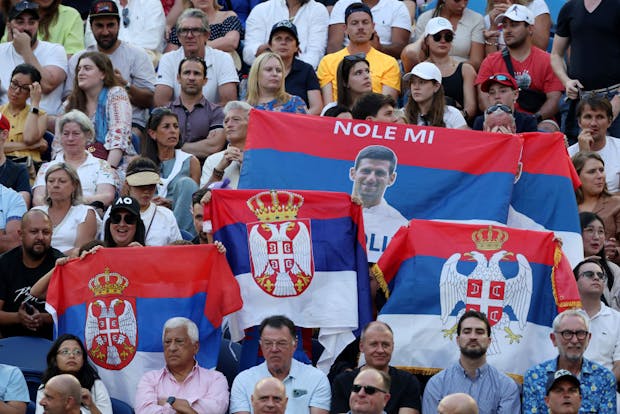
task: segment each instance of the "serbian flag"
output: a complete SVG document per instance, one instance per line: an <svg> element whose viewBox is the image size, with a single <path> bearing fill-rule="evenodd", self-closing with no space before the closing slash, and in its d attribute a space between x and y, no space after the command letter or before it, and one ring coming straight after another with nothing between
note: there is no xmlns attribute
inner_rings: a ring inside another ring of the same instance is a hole
<svg viewBox="0 0 620 414"><path fill-rule="evenodd" d="M354 338L354 332L371 320L368 265L365 250L361 206L352 203L350 195L342 193L288 190L214 190L209 205L215 238L228 246L227 257L241 289L244 304L243 308L229 317L232 340L241 340L244 329L260 324L264 318L278 314L286 315L300 328L319 328L319 342L326 348L316 366L327 371L335 358Z"/></svg>
<svg viewBox="0 0 620 414"><path fill-rule="evenodd" d="M455 363L460 355L455 341L457 322L466 310L472 309L485 312L492 326L492 341L487 353L488 362L506 373L522 376L527 368L558 355L549 339L553 318L563 309L580 306L579 296L570 265L563 257L559 243L552 232L539 232L484 224L476 225L417 220L412 220L408 228L401 228L380 260L373 268L373 273L389 297L378 318L392 326L395 338L395 348L392 358L392 365L408 367L419 373L432 374Z"/></svg>
<svg viewBox="0 0 620 414"><path fill-rule="evenodd" d="M95 365L111 396L133 405L137 384L146 371L162 368L165 364L163 353L162 336L164 323L170 318L178 316L187 317L197 324L200 336L200 349L196 358L200 366L211 368L216 366L221 336L220 327L224 316L241 308L242 304L239 288L223 255L213 245L140 247L101 249L80 259L73 260L63 266L57 266L52 276L47 295L46 308L55 321L55 334L71 333L83 339L90 361Z"/></svg>
<svg viewBox="0 0 620 414"><path fill-rule="evenodd" d="M577 206L574 190L579 187L581 183L566 149L564 141L564 135L559 133L525 133L521 135L524 140L521 173L513 189L511 214L509 214L508 225L512 227L536 230L547 230L554 231L557 237L561 239L563 243L562 248L572 266L583 260L583 246Z"/></svg>
<svg viewBox="0 0 620 414"><path fill-rule="evenodd" d="M293 188L311 190L324 190L354 193L364 186L370 192L374 186L379 194L375 203L364 205L364 223L369 261L376 262L395 232L411 218L455 220L483 220L506 223L513 185L521 152L522 140L518 135L493 134L470 131L290 114L253 110L250 119L239 188ZM381 185L376 177L379 171L364 173L365 167L355 160L372 146L381 147L392 152L395 156L390 166L389 179Z"/></svg>

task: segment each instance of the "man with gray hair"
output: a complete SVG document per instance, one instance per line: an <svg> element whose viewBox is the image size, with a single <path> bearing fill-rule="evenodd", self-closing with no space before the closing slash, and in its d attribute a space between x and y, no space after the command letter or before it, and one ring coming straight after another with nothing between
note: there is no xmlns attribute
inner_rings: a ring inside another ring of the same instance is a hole
<svg viewBox="0 0 620 414"><path fill-rule="evenodd" d="M616 380L612 372L602 366L583 357L591 337L589 330L590 321L588 316L582 309L571 309L558 314L553 322L553 331L550 335L550 339L558 350L559 356L528 369L524 377L523 390L523 412L545 414L549 412L545 402L548 379L554 375L557 370L566 370L580 379L582 394L581 412L597 412L601 414L616 414Z"/></svg>
<svg viewBox="0 0 620 414"><path fill-rule="evenodd" d="M52 377L45 385L43 393L43 397L39 403L43 408L45 414L80 414L81 398L82 387L76 377L70 374L63 374Z"/></svg>
<svg viewBox="0 0 620 414"><path fill-rule="evenodd" d="M213 154L206 159L203 168L200 183L201 187L207 186L214 182L221 181L227 177L230 181L229 187L235 189L237 188L241 166L243 162L243 153L246 140L249 115L251 107L248 103L240 101L229 101L224 108L224 134L228 145L226 149Z"/></svg>
<svg viewBox="0 0 620 414"><path fill-rule="evenodd" d="M210 34L210 28L205 13L197 9L191 8L185 10L179 17L176 24L177 34L182 47L177 50L166 53L161 57L158 68L155 90L154 102L155 106L166 106L180 95L181 89L177 79L177 71L182 60L186 57L198 57L204 60L207 68L206 76L209 80L203 87L203 94L208 101L222 105L237 98L237 84L239 80L231 55L227 53L210 47L206 44Z"/></svg>
<svg viewBox="0 0 620 414"><path fill-rule="evenodd" d="M162 338L166 365L163 369L147 372L141 379L136 392L135 410L137 414L172 412L193 413L191 412L222 414L227 413L229 395L227 381L221 373L198 366L195 357L199 348L199 333L196 324L192 321L183 317L175 317L168 320L164 325Z"/></svg>
<svg viewBox="0 0 620 414"><path fill-rule="evenodd" d="M478 407L476 402L470 395L463 393L454 393L446 396L441 400L437 408L438 414L478 414Z"/></svg>

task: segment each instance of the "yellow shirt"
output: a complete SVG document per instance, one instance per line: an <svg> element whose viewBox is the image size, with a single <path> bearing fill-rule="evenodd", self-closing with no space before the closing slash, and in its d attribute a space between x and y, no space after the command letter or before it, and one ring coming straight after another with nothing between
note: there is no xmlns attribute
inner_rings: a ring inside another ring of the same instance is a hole
<svg viewBox="0 0 620 414"><path fill-rule="evenodd" d="M8 109L8 102L7 104L0 106L0 112L7 117L11 126L7 142L23 142L23 135L26 119L30 111L30 105L26 104L25 108L13 117ZM31 156L34 161L41 162L41 155L38 151L32 150L26 150L24 151L15 151L5 154L11 156L20 157ZM39 108L40 114L45 114L45 111Z"/></svg>
<svg viewBox="0 0 620 414"><path fill-rule="evenodd" d="M399 65L395 58L371 48L366 57L370 65L372 87L372 91L376 93L382 93L382 87L386 85L400 92L401 78L401 74ZM337 101L337 69L344 56L351 55L346 47L339 51L325 56L320 62L317 70L317 74L321 88L329 83L332 85L332 94L334 102Z"/></svg>

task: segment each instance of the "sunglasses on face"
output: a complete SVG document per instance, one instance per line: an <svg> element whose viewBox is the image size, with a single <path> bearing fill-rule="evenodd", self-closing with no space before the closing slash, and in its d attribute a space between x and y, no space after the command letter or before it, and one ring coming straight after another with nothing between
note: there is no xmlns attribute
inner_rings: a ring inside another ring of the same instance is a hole
<svg viewBox="0 0 620 414"><path fill-rule="evenodd" d="M362 387L367 395L372 395L378 392L386 393L387 392L383 390L373 386L368 385L362 386L364 385L353 384L351 390L351 391L355 393L359 393L362 389Z"/></svg>
<svg viewBox="0 0 620 414"><path fill-rule="evenodd" d="M497 111L501 111L506 113L508 114L512 114L512 109L509 107L505 105L501 104L494 104L486 109L485 111L485 115L489 115Z"/></svg>
<svg viewBox="0 0 620 414"><path fill-rule="evenodd" d="M449 32L444 32L446 33L438 32L440 33L433 34L432 37L435 42L440 42L442 38L447 42L450 43L453 41L454 37L453 33Z"/></svg>
<svg viewBox="0 0 620 414"><path fill-rule="evenodd" d="M136 224L137 220L137 216L136 216L129 214L124 214L114 213L116 214L111 214L110 217L111 224L120 224L122 220L123 221L128 225L132 225Z"/></svg>
<svg viewBox="0 0 620 414"><path fill-rule="evenodd" d="M584 271L579 274L579 277L585 277L589 279L594 279L595 275L599 280L604 281L608 278L607 277L605 273L601 271L596 271L598 272L592 271Z"/></svg>

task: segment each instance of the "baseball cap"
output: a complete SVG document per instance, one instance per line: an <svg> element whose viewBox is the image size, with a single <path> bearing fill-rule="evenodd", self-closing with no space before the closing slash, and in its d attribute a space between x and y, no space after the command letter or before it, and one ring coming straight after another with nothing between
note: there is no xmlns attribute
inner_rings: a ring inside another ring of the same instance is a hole
<svg viewBox="0 0 620 414"><path fill-rule="evenodd" d="M573 374L569 371L564 369L560 369L560 370L548 375L548 379L546 385L546 395L548 395L550 391L557 382L561 380L567 380L571 382L578 387L580 387L580 382L578 378Z"/></svg>
<svg viewBox="0 0 620 414"><path fill-rule="evenodd" d="M442 82L442 76L440 71L438 67L430 62L421 62L412 68L412 69L409 73L405 74L403 78L405 81L409 80L412 76L416 76L423 79L428 80L434 80L441 84Z"/></svg>
<svg viewBox="0 0 620 414"><path fill-rule="evenodd" d="M348 18L352 13L359 12L364 12L368 14L371 18L371 21L373 18L372 13L370 9L366 4L359 2L357 3L353 3L348 6L345 10L345 23L347 22Z"/></svg>
<svg viewBox="0 0 620 414"><path fill-rule="evenodd" d="M126 196L119 196L113 204L111 208L110 213L123 209L136 216L140 217L140 207L138 201L132 197Z"/></svg>
<svg viewBox="0 0 620 414"><path fill-rule="evenodd" d="M37 3L26 0L22 0L16 4L10 9L9 14L9 20L13 20L25 12L29 12L35 19L39 20L39 15L38 10L39 6Z"/></svg>
<svg viewBox="0 0 620 414"><path fill-rule="evenodd" d="M423 37L425 38L429 35L433 35L442 31L447 30L455 34L451 22L445 18L441 17L436 17L429 20L426 24Z"/></svg>
<svg viewBox="0 0 620 414"><path fill-rule="evenodd" d="M0 130L4 131L5 130L10 130L11 126L9 121L7 117L4 115L0 113Z"/></svg>
<svg viewBox="0 0 620 414"><path fill-rule="evenodd" d="M514 4L504 13L501 14L496 17L495 22L499 23L505 18L518 22L522 21L528 24L533 25L535 22L535 18L532 12L526 7L518 4Z"/></svg>
<svg viewBox="0 0 620 414"><path fill-rule="evenodd" d="M286 31L290 33L294 37L298 44L299 44L298 32L296 27L290 20L287 19L280 21L273 25L269 37L269 44L276 32L281 31Z"/></svg>
<svg viewBox="0 0 620 414"><path fill-rule="evenodd" d="M118 7L114 1L110 0L98 0L93 3L90 9L89 15L92 19L92 17L115 17L120 19L119 11Z"/></svg>
<svg viewBox="0 0 620 414"><path fill-rule="evenodd" d="M515 79L510 75L506 73L497 73L492 75L482 82L481 87L482 92L488 92L491 85L495 83L502 84L500 85L508 86L515 90L518 89L517 83Z"/></svg>

